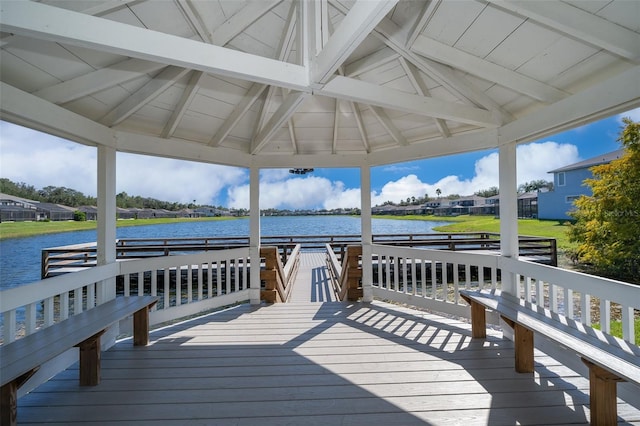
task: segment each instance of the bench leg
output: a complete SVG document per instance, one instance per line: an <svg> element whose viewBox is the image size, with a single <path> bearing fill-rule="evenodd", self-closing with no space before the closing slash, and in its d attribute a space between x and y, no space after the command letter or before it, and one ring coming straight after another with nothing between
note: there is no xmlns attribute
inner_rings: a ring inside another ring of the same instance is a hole
<svg viewBox="0 0 640 426"><path fill-rule="evenodd" d="M583 358L582 361L589 367L590 393L590 424L595 426L617 424L617 383L624 380L605 369Z"/></svg>
<svg viewBox="0 0 640 426"><path fill-rule="evenodd" d="M464 296L462 296L465 301L470 304L471 312L472 338L486 338L486 309L483 305L479 304Z"/></svg>
<svg viewBox="0 0 640 426"><path fill-rule="evenodd" d="M14 426L17 425L17 392L20 386L26 382L40 368L37 367L28 372L8 383L7 383L0 388L0 425Z"/></svg>
<svg viewBox="0 0 640 426"><path fill-rule="evenodd" d="M149 341L149 310L151 306L148 306L134 313L133 318L133 342L134 346L144 346L148 345Z"/></svg>
<svg viewBox="0 0 640 426"><path fill-rule="evenodd" d="M520 373L530 373L534 372L534 336L533 331L503 316L501 318L510 326L513 328L514 332L515 356L515 370Z"/></svg>
<svg viewBox="0 0 640 426"><path fill-rule="evenodd" d="M94 386L100 383L100 372L101 368L100 363L101 356L100 339L101 335L106 331L105 329L77 345L79 349L79 382L80 386Z"/></svg>

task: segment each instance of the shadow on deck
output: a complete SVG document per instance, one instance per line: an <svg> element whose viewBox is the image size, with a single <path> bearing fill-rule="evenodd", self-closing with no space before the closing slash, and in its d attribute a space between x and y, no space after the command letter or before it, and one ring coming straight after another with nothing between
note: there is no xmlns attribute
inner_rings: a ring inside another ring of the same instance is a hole
<svg viewBox="0 0 640 426"><path fill-rule="evenodd" d="M535 374L519 374L513 371L513 344L494 331L486 341L471 340L468 323L380 302L371 304L315 303L306 302L255 307L243 305L153 331L149 347L134 347L122 342L103 354L102 382L98 387L84 388L77 385L77 366L65 371L19 400L18 418L21 424L37 423L58 424L142 424L272 425L294 424L317 425L405 425L486 424L495 425L588 423L588 381L544 354L537 352ZM640 422L640 411L620 401L618 411L622 422Z"/></svg>

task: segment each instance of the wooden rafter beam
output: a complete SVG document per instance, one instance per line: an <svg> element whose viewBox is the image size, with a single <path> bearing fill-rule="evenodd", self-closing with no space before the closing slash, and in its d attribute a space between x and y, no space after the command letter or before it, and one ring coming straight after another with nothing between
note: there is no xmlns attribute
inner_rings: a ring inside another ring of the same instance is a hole
<svg viewBox="0 0 640 426"><path fill-rule="evenodd" d="M375 106L370 106L371 109L374 115L383 127L392 138L398 145L408 145L408 141L406 139L401 133L399 129L395 126L386 112L382 108Z"/></svg>
<svg viewBox="0 0 640 426"><path fill-rule="evenodd" d="M271 84L296 90L308 90L308 74L304 67L200 42L91 16L35 2L3 2L1 6L0 21L4 31L9 31L24 36L69 44L156 62L257 82Z"/></svg>
<svg viewBox="0 0 640 426"><path fill-rule="evenodd" d="M205 74L199 71L193 71L192 75L183 93L170 118L165 125L161 134L161 138L167 138L172 136L180 121L197 93L199 85Z"/></svg>
<svg viewBox="0 0 640 426"><path fill-rule="evenodd" d="M209 31L204 23L200 14L197 10L196 5L190 0L176 0L176 3L183 13L194 30L198 35L203 42L209 43L213 43L212 33Z"/></svg>
<svg viewBox="0 0 640 426"><path fill-rule="evenodd" d="M410 82L419 95L424 96L430 96L428 88L419 74L418 70L404 58L400 58L401 65L405 71ZM442 136L446 138L451 136L450 131L445 121L439 118L435 118L434 120Z"/></svg>
<svg viewBox="0 0 640 426"><path fill-rule="evenodd" d="M339 26L330 37L322 50L317 56L313 69L312 82L326 83L343 63L394 6L398 0L371 1L363 0L358 0L355 5L351 8Z"/></svg>
<svg viewBox="0 0 640 426"><path fill-rule="evenodd" d="M362 117L361 112L358 106L355 102L349 101L349 104L354 116L363 144L365 150L368 154L370 151L370 144L368 139L368 135Z"/></svg>
<svg viewBox="0 0 640 426"><path fill-rule="evenodd" d="M382 65L386 64L400 57L401 56L390 48L386 47L348 64L344 67L346 76L353 77L357 76L366 72L377 68Z"/></svg>
<svg viewBox="0 0 640 426"><path fill-rule="evenodd" d="M531 19L548 27L572 37L613 53L637 63L640 59L640 34L600 17L566 3L545 1L497 0L489 0L493 5L523 17Z"/></svg>
<svg viewBox="0 0 640 426"><path fill-rule="evenodd" d="M566 97L566 93L545 83L541 82L512 70L480 58L420 34L410 49L423 56L497 84L546 103L553 103Z"/></svg>
<svg viewBox="0 0 640 426"><path fill-rule="evenodd" d="M336 76L321 89L313 92L317 94L345 99L416 114L426 116L434 117L486 127L497 127L500 123L491 112L457 103L410 94L386 87L347 77Z"/></svg>
<svg viewBox="0 0 640 426"><path fill-rule="evenodd" d="M177 67L171 66L166 68L157 76L146 84L136 92L127 98L124 102L117 106L99 120L103 124L109 127L115 126L134 113L169 87L189 72L191 70Z"/></svg>
<svg viewBox="0 0 640 426"><path fill-rule="evenodd" d="M245 114L262 94L267 87L266 85L254 83L250 88L243 98L236 106L230 115L209 142L209 146L219 146L221 143L235 127Z"/></svg>
<svg viewBox="0 0 640 426"><path fill-rule="evenodd" d="M69 80L44 88L33 94L54 103L59 104L73 101L80 98L132 80L145 74L155 72L165 67L166 65L139 59L127 59L110 66L96 70Z"/></svg>
<svg viewBox="0 0 640 426"><path fill-rule="evenodd" d="M255 154L263 148L270 139L295 112L302 103L309 95L307 92L291 92L283 101L280 106L254 139L251 146L251 153Z"/></svg>
<svg viewBox="0 0 640 426"><path fill-rule="evenodd" d="M422 33L442 2L442 0L428 0L424 2L423 7L414 24L412 29L409 31L406 43L406 46L410 47L418 36Z"/></svg>
<svg viewBox="0 0 640 426"><path fill-rule="evenodd" d="M265 0L263 1L248 2L245 6L239 9L237 13L232 16L215 30L212 35L212 43L222 47L242 32L250 25L260 18L283 0Z"/></svg>
<svg viewBox="0 0 640 426"><path fill-rule="evenodd" d="M404 31L389 19L385 17L372 33L376 37L400 55L408 60L424 73L428 75L452 93L457 95L473 104L483 107L499 115L502 122L507 122L513 119L510 113L502 108L490 97L483 91L478 89L463 77L455 75L451 68L428 60L413 52L405 47ZM339 0L331 0L331 4L344 15L348 12L348 8L342 4Z"/></svg>

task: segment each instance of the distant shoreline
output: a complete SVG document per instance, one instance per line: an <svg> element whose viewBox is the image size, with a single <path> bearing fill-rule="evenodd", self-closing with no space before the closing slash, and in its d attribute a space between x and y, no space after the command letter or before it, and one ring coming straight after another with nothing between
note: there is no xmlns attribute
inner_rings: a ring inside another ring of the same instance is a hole
<svg viewBox="0 0 640 426"><path fill-rule="evenodd" d="M21 238L39 235L52 234L66 232L93 230L97 228L97 221L51 221L47 222L41 221L39 222L4 222L0 223L0 240L15 238ZM221 216L219 217L183 218L132 219L118 219L115 226L119 227L155 225L171 223L212 221L231 220L237 220L245 217Z"/></svg>

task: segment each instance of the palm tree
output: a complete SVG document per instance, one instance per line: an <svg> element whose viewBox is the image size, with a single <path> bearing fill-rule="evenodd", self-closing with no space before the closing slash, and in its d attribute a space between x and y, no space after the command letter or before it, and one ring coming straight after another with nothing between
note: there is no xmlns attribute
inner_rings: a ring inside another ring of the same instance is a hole
<svg viewBox="0 0 640 426"><path fill-rule="evenodd" d="M438 197L439 199L442 192L440 188L438 188L436 189L436 193Z"/></svg>

